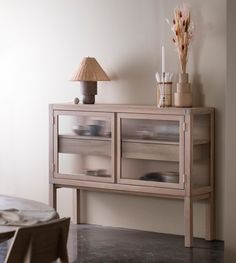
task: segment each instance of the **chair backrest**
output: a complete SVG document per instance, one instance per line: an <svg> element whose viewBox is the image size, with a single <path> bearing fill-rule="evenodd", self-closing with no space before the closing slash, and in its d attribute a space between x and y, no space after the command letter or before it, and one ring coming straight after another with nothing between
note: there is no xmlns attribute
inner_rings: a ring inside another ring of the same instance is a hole
<svg viewBox="0 0 236 263"><path fill-rule="evenodd" d="M5 263L51 263L59 258L63 263L68 263L67 244L68 235L70 220L70 218L64 218L62 219L54 220L50 222L37 225L18 228L14 236L14 238L8 253L6 259Z"/></svg>

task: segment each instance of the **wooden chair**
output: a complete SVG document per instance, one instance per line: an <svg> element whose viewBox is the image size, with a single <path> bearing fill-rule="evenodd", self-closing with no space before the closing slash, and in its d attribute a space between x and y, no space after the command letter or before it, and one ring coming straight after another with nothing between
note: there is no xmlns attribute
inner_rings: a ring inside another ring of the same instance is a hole
<svg viewBox="0 0 236 263"><path fill-rule="evenodd" d="M5 263L51 263L59 258L62 263L68 263L67 244L68 235L70 220L70 218L64 218L62 219L54 220L50 222L44 223L37 225L18 228L14 236L14 238L9 250L6 258Z"/></svg>

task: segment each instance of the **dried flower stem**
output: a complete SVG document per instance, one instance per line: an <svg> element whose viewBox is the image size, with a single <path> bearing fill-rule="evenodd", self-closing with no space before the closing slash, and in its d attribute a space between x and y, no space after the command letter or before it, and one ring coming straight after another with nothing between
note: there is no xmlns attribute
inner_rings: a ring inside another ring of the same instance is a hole
<svg viewBox="0 0 236 263"><path fill-rule="evenodd" d="M167 21L171 27L172 32L173 30L174 36L173 41L177 49L178 54L180 63L181 71L181 73L186 73L187 60L188 52L189 45L193 35L194 27L192 22L191 22L189 9L184 5L181 7L177 7L174 11L174 15L173 24L171 24L167 19Z"/></svg>

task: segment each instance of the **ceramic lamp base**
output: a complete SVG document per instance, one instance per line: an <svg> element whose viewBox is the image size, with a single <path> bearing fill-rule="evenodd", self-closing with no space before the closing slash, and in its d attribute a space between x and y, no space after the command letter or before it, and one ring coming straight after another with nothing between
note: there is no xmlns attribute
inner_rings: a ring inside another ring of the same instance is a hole
<svg viewBox="0 0 236 263"><path fill-rule="evenodd" d="M95 96L97 93L97 82L95 81L82 81L81 84L83 99L83 104L94 104L95 102Z"/></svg>

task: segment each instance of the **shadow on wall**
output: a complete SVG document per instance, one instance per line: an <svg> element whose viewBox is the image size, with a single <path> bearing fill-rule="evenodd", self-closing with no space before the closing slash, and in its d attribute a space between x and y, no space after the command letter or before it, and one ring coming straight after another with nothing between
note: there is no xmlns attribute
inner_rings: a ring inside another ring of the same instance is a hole
<svg viewBox="0 0 236 263"><path fill-rule="evenodd" d="M203 92L203 84L201 80L201 74L199 68L200 60L200 56L204 43L203 28L203 22L202 24L203 19L201 10L199 6L200 5L195 5L194 8L194 14L193 21L198 21L197 28L195 28L195 36L197 33L198 37L193 39L192 45L194 46L190 47L195 52L192 52L192 66L193 64L192 72L194 72L192 75L192 83L193 101L193 105L196 106L201 106L205 105L205 100Z"/></svg>
<svg viewBox="0 0 236 263"><path fill-rule="evenodd" d="M205 105L205 96L203 92L203 85L201 79L201 74L199 73L196 73L192 74L192 85L193 101L193 105L196 106L201 106Z"/></svg>

